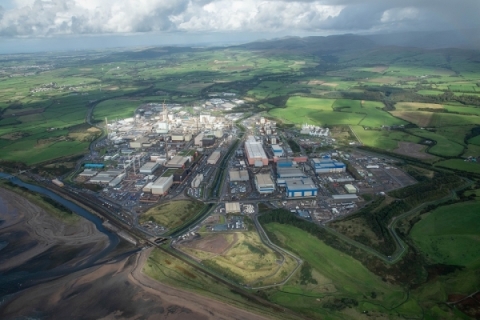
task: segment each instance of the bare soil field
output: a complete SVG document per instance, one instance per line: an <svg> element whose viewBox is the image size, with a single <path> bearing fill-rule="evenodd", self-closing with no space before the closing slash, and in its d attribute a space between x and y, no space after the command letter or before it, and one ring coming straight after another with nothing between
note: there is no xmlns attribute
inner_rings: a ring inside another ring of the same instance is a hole
<svg viewBox="0 0 480 320"><path fill-rule="evenodd" d="M426 109L444 109L443 105L439 104L427 103L407 102L400 102L395 104L395 109L398 111L416 111L421 108Z"/></svg>
<svg viewBox="0 0 480 320"><path fill-rule="evenodd" d="M422 111L390 111L391 114L396 117L415 124L419 126L420 127L428 127L430 124L432 120L434 113L430 112Z"/></svg>
<svg viewBox="0 0 480 320"><path fill-rule="evenodd" d="M308 85L321 85L325 83L325 81L319 80L312 80L308 82Z"/></svg>
<svg viewBox="0 0 480 320"><path fill-rule="evenodd" d="M389 66L376 66L370 69L371 72L382 73L386 71L387 69L388 71Z"/></svg>
<svg viewBox="0 0 480 320"><path fill-rule="evenodd" d="M221 254L231 246L236 243L238 238L237 234L233 233L234 234L210 234L203 236L199 239L195 239L195 240L182 243L183 246L198 250L200 250L216 254Z"/></svg>
<svg viewBox="0 0 480 320"><path fill-rule="evenodd" d="M419 144L408 142L403 142L403 141L398 143L398 148L394 150L394 152L400 154L421 159L431 159L435 157L431 155L424 152L426 148L426 146Z"/></svg>

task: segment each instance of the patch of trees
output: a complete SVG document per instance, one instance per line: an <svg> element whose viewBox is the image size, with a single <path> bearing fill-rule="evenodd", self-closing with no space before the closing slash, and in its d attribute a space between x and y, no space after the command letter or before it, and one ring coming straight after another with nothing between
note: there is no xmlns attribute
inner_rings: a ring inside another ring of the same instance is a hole
<svg viewBox="0 0 480 320"><path fill-rule="evenodd" d="M293 140L291 139L287 141L289 145L293 152L299 152L301 151L300 146Z"/></svg>
<svg viewBox="0 0 480 320"><path fill-rule="evenodd" d="M310 283L312 284L316 284L318 283L316 279L313 278L312 273L312 268L308 262L306 260L302 265L300 272L300 282L302 285L306 285Z"/></svg>
<svg viewBox="0 0 480 320"><path fill-rule="evenodd" d="M346 308L350 308L358 306L358 301L352 298L344 298L338 299L340 298L336 298L331 301L327 302L323 304L323 308L327 309L331 311L340 311Z"/></svg>
<svg viewBox="0 0 480 320"><path fill-rule="evenodd" d="M384 197L379 197L368 206L343 220L344 221L357 219L361 219L381 242L372 242L367 236L357 236L355 240L373 248L386 255L390 255L396 250L396 244L388 228L389 223L395 217L405 213L426 202L440 199L448 195L451 190L463 184L463 180L455 175L438 174L432 180L424 181L420 183L390 192L389 195L398 199L382 207Z"/></svg>
<svg viewBox="0 0 480 320"><path fill-rule="evenodd" d="M465 144L468 144L468 140L470 140L470 139L480 135L480 126L479 126L472 128L470 132L465 136L464 141Z"/></svg>
<svg viewBox="0 0 480 320"><path fill-rule="evenodd" d="M48 197L42 196L41 195L42 200L49 204L55 208L59 210L68 214L73 214L73 212L69 209L63 205L59 203Z"/></svg>

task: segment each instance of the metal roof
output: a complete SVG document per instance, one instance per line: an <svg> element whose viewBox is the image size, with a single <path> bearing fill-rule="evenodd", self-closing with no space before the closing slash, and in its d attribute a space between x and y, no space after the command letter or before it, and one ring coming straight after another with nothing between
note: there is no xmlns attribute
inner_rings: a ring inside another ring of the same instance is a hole
<svg viewBox="0 0 480 320"><path fill-rule="evenodd" d="M270 175L271 174L258 174L255 176L256 182L257 180L257 185L261 186L270 185L274 185L274 183Z"/></svg>
<svg viewBox="0 0 480 320"><path fill-rule="evenodd" d="M317 190L318 188L310 178L304 178L302 179L292 179L286 180L286 188L290 191L306 191Z"/></svg>

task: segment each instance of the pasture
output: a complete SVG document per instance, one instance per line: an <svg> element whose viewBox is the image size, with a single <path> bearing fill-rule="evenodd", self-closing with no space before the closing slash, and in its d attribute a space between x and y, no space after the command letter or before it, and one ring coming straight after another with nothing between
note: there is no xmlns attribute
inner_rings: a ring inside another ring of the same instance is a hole
<svg viewBox="0 0 480 320"><path fill-rule="evenodd" d="M406 122L395 118L386 112L382 110L383 104L379 102L358 100L342 99L324 99L294 96L287 101L286 108L279 108L268 111L271 116L278 118L287 123L302 124L307 123L321 126L330 125L360 125L370 127L380 127L383 125L405 124Z"/></svg>
<svg viewBox="0 0 480 320"><path fill-rule="evenodd" d="M355 135L359 138L361 143L365 145L386 150L392 151L398 148L398 143L403 141L406 142L419 143L422 139L413 135L409 134L408 132L402 131L375 130L367 129L361 126L350 126Z"/></svg>
<svg viewBox="0 0 480 320"><path fill-rule="evenodd" d="M463 152L464 146L454 141L450 140L446 137L431 131L418 129L408 129L407 132L430 141L435 141L435 144L432 143L427 152L438 156L452 156L450 157L459 156Z"/></svg>
<svg viewBox="0 0 480 320"><path fill-rule="evenodd" d="M480 264L480 240L478 236L480 228L480 201L472 201L440 207L422 216L420 222L416 223L413 228L410 235L416 245L427 258L434 263L470 267Z"/></svg>

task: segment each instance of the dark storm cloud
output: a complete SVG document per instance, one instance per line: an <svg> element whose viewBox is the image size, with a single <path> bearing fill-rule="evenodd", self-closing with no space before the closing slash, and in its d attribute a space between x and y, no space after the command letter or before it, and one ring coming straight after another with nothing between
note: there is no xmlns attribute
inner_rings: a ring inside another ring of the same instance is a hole
<svg viewBox="0 0 480 320"><path fill-rule="evenodd" d="M230 31L243 32L282 32L286 33L305 32L379 32L386 31L463 29L480 27L480 20L476 17L480 11L480 0L449 1L445 0L306 0L291 1L279 0L81 0L10 0L6 8L0 8L0 36L38 36L78 34L117 34L141 32L167 32L171 31L206 32Z"/></svg>

